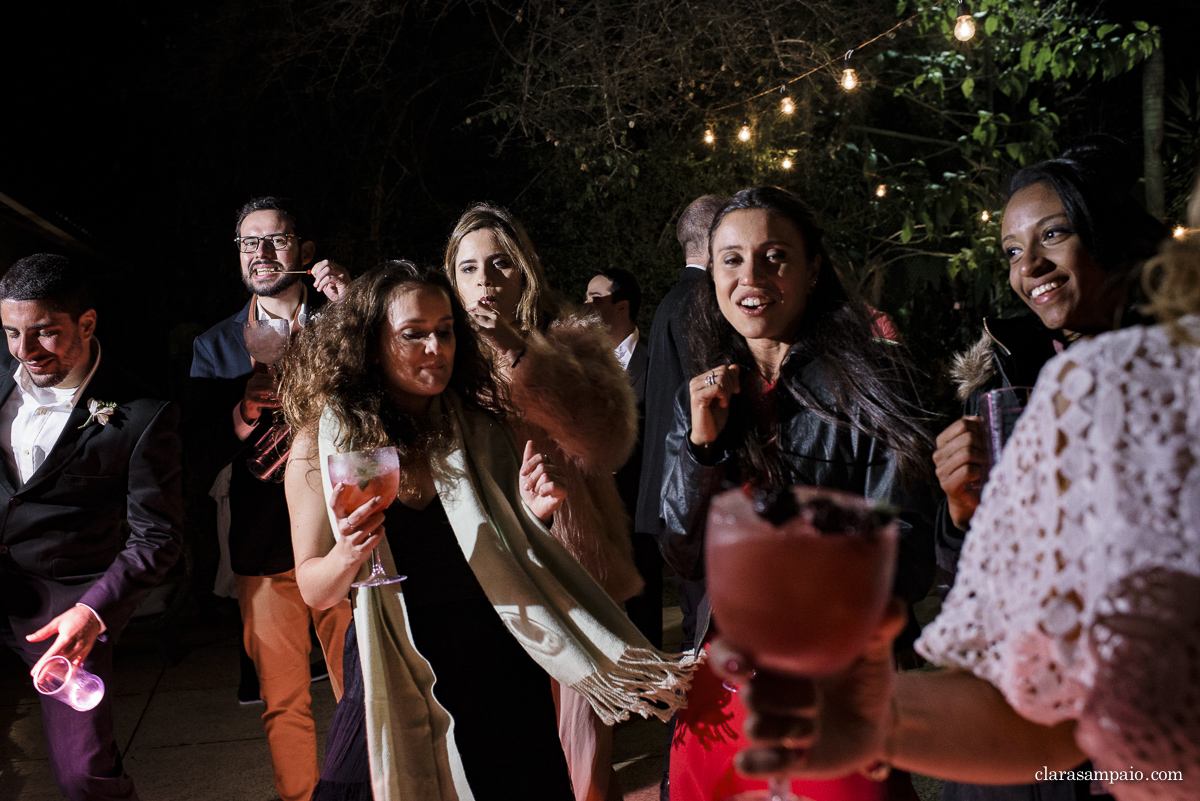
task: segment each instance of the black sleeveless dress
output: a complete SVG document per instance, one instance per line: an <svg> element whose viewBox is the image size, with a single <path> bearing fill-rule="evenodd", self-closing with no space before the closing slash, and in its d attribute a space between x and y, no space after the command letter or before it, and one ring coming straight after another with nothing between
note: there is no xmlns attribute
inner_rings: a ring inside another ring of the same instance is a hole
<svg viewBox="0 0 1200 801"><path fill-rule="evenodd" d="M408 576L403 585L413 644L429 662L437 679L433 694L455 719L455 739L472 792L481 801L520 798L571 801L573 794L559 737L549 675L527 655L501 621L469 567L438 498L421 511L396 502L385 513L385 529L398 572ZM369 801L372 797L369 774L363 680L353 621L347 633L343 661L344 693L332 720L321 777L313 801Z"/></svg>

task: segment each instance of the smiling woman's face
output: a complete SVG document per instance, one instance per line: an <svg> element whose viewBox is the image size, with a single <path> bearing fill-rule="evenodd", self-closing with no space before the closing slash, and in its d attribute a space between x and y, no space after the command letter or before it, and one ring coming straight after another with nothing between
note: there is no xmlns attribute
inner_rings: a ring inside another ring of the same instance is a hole
<svg viewBox="0 0 1200 801"><path fill-rule="evenodd" d="M1015 192L1005 210L1002 227L1002 247L1010 265L1010 284L1019 297L1034 311L1047 328L1071 333L1104 330L1110 327L1121 297L1120 292L1106 287L1106 274L1072 227L1063 204L1057 193L1048 183L1036 183Z"/></svg>
<svg viewBox="0 0 1200 801"><path fill-rule="evenodd" d="M793 221L762 209L745 209L731 212L724 217L712 238L712 271L719 309L728 322L755 348L757 343L791 344L799 327L821 266L819 257L808 258L804 237Z"/></svg>

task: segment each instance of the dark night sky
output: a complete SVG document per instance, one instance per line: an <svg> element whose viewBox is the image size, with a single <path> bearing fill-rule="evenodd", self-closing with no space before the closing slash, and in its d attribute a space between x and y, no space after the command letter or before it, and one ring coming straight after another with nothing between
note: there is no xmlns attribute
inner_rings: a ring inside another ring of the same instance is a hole
<svg viewBox="0 0 1200 801"><path fill-rule="evenodd" d="M324 118L319 97L303 108L290 103L282 89L266 89L252 103L238 89L252 78L239 37L217 23L210 5L120 1L70 4L69 12L56 4L6 3L0 9L0 191L84 238L94 249L104 285L100 338L119 339L136 357L157 366L172 384L187 370L191 336L237 308L244 300L231 243L233 210L249 196L268 193L293 194L324 220L317 237L341 243L345 253L321 252L355 266L352 242L367 235L359 221L338 218L354 165L348 142L354 141L353 123ZM517 158L492 159L490 141L459 125L487 75L487 65L450 77L447 88L418 107L427 135L412 137L423 149L424 173L412 179L405 227L392 245L402 254L432 261L457 211L474 198L506 202L528 178ZM1183 38L1195 13L1193 0L1158 0L1152 3L1110 2L1113 18L1139 16L1167 26L1170 73L1195 71L1194 46ZM1137 120L1140 77L1133 75L1098 102L1097 115ZM464 19L453 39L475 65L491 41L477 19ZM0 258L9 263L33 243L15 239L12 226L0 229ZM228 16L239 25L270 26L281 22L250 10ZM412 55L433 61L445 52Z"/></svg>

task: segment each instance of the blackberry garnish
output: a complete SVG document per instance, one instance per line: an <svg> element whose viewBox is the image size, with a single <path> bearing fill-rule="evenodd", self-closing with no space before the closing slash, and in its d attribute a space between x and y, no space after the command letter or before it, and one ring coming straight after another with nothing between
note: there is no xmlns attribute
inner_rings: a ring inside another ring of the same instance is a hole
<svg viewBox="0 0 1200 801"><path fill-rule="evenodd" d="M761 517L777 526L796 516L800 510L793 493L789 488L774 485L753 487L752 496L755 512Z"/></svg>

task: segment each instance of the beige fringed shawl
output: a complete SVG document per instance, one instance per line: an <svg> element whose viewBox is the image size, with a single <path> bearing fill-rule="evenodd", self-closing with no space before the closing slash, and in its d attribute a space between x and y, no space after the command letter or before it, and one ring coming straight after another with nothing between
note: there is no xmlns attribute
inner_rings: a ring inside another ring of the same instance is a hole
<svg viewBox="0 0 1200 801"><path fill-rule="evenodd" d="M690 657L660 653L647 642L619 608L526 507L519 495L519 462L513 442L505 427L484 413L465 410L451 391L441 396L453 429L454 445L436 479L439 496L468 563L503 622L529 655L556 680L585 696L606 725L628 718L631 712L667 720L685 701L694 664ZM472 798L453 739L454 721L432 696L435 675L411 642L401 584L354 590L355 620L365 685L367 727L373 790L376 801L465 801ZM331 492L325 456L337 450L338 424L328 411L321 420L319 438L321 471L327 501ZM385 568L396 570L386 540L379 547ZM464 648L464 659L477 659L481 671L487 671L486 655L473 656Z"/></svg>

